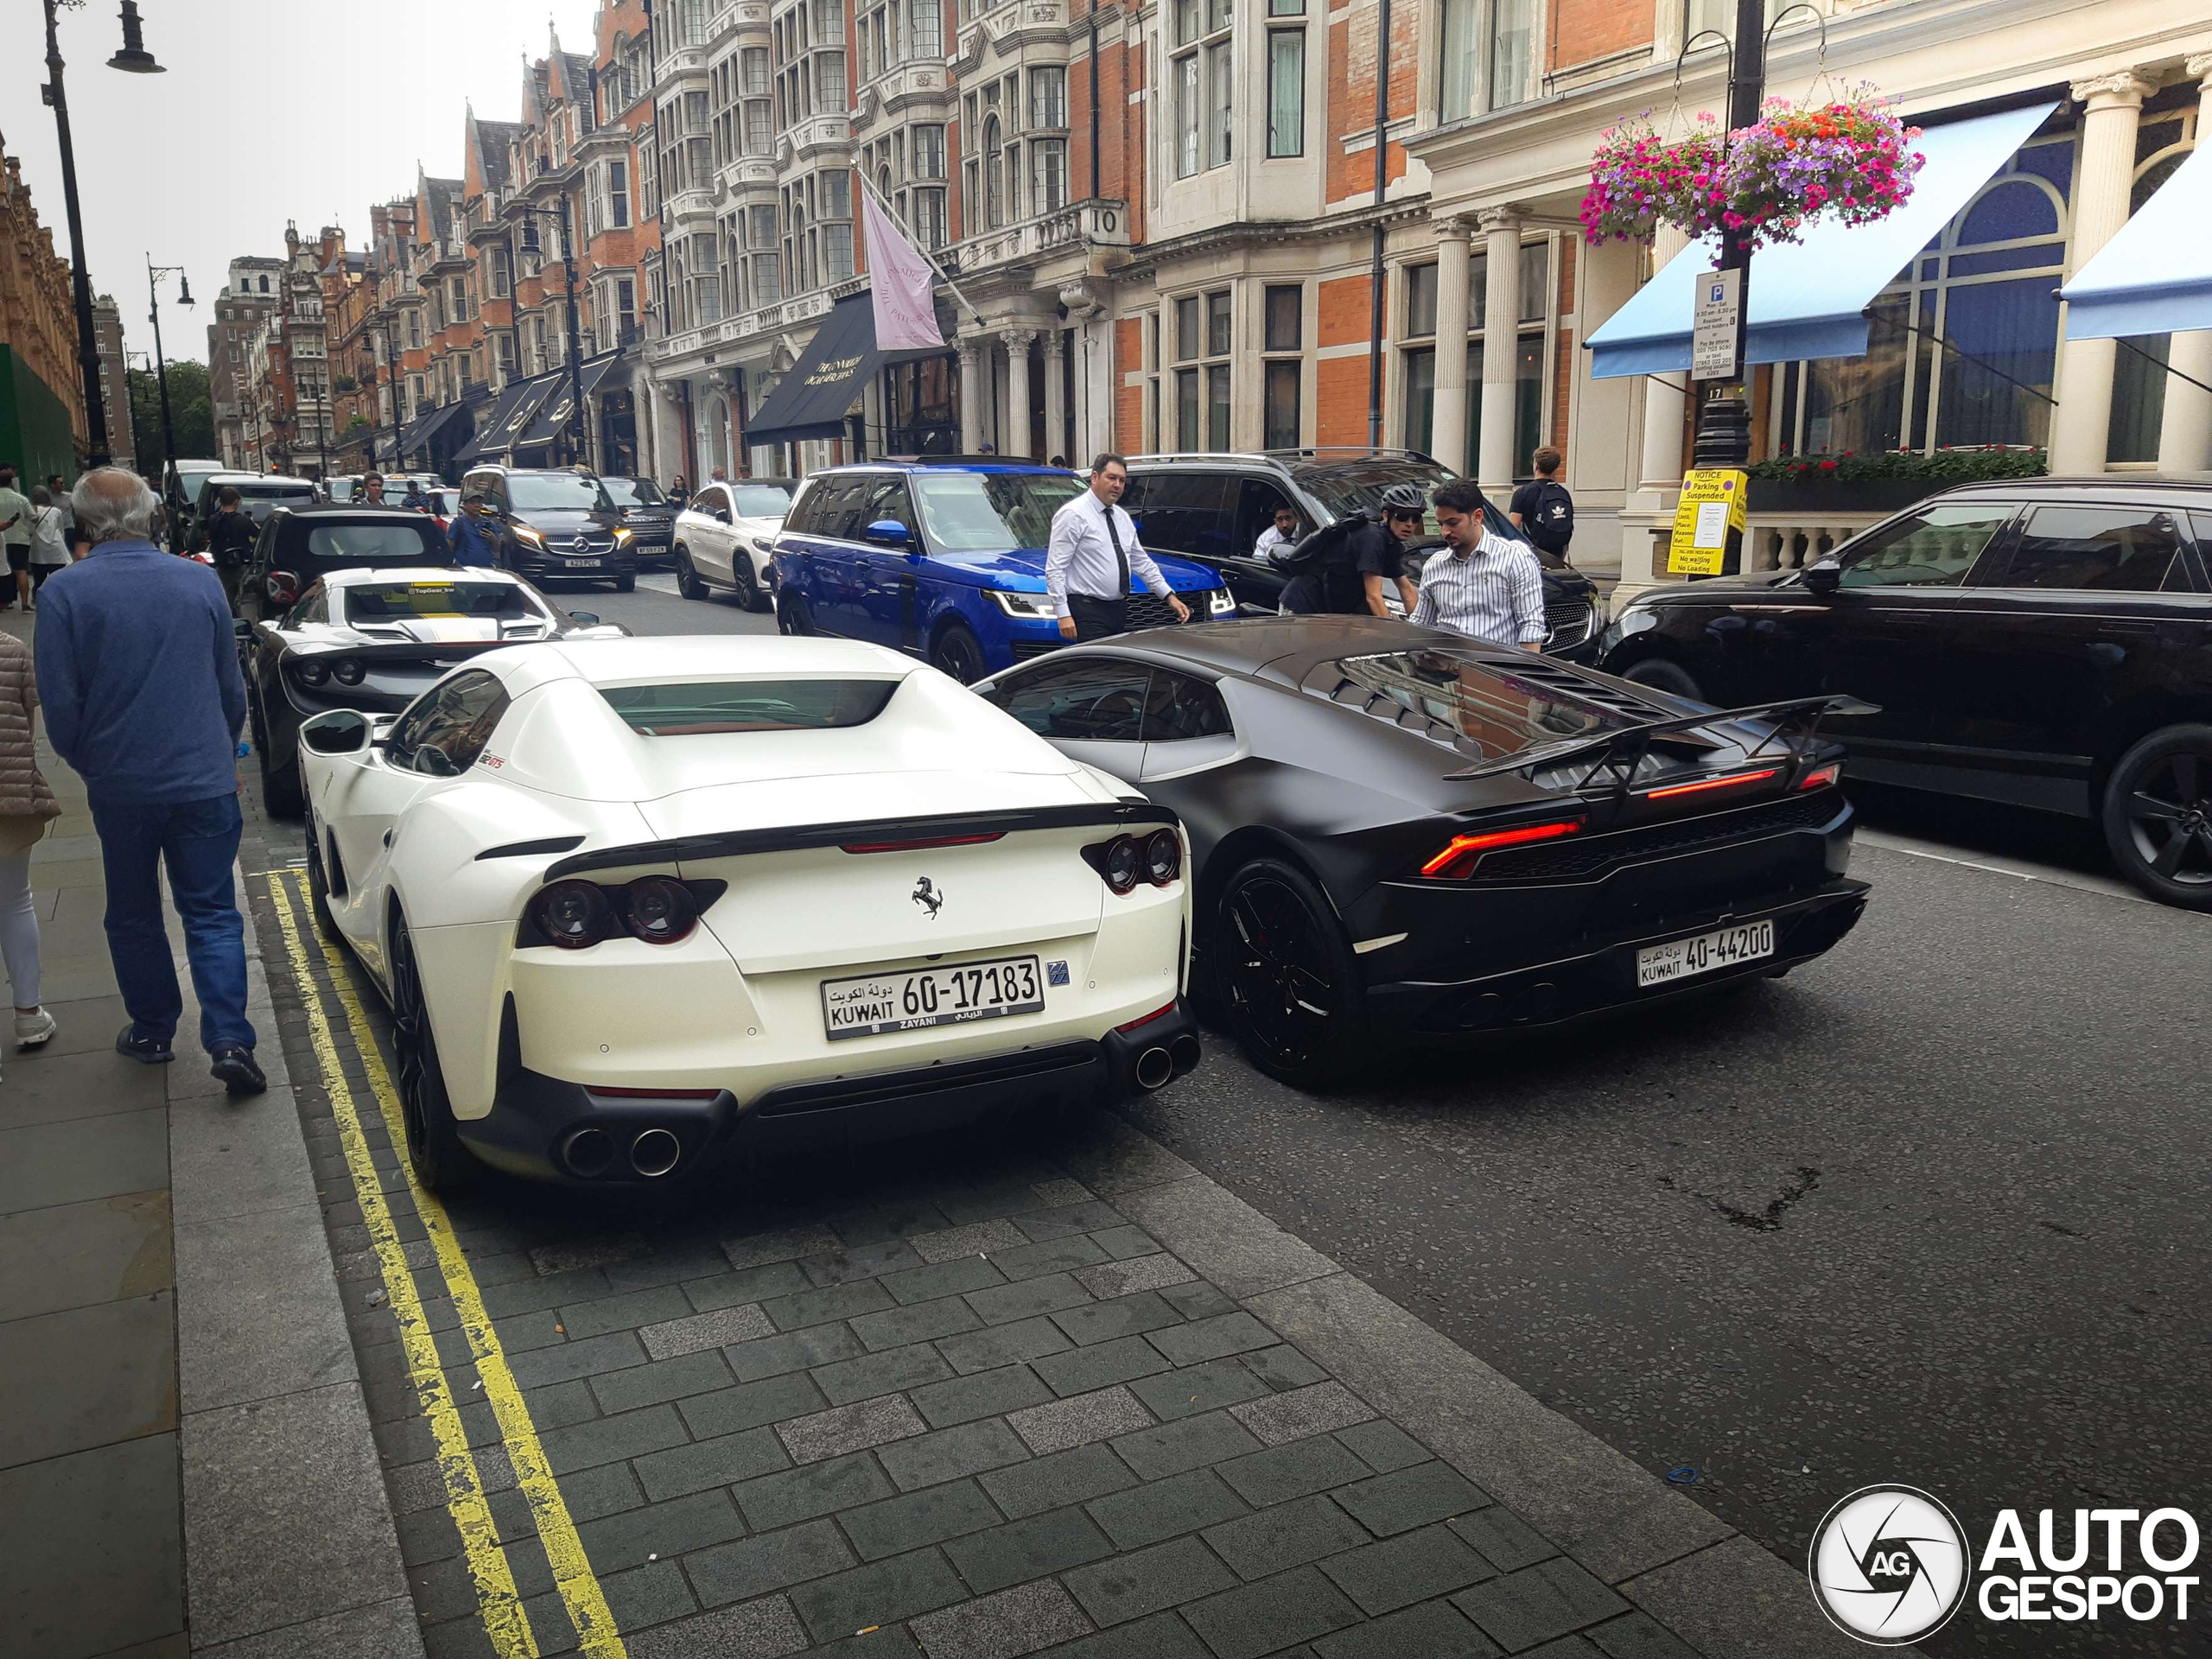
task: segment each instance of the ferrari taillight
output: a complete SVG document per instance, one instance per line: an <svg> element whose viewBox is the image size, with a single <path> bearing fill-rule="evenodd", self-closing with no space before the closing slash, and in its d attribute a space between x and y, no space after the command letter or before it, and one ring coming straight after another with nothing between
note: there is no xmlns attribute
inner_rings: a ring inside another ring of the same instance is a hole
<svg viewBox="0 0 2212 1659"><path fill-rule="evenodd" d="M594 883L580 880L563 880L543 888L532 901L532 914L539 930L550 943L563 949L579 950L594 945L611 935L615 921L605 891Z"/></svg>
<svg viewBox="0 0 2212 1659"><path fill-rule="evenodd" d="M663 945L678 944L691 935L702 911L726 890L726 883L709 879L687 882L669 875L648 875L613 888L582 880L556 880L542 890L530 901L530 920L540 938L524 943L545 942L565 950L583 950L625 932L646 944Z"/></svg>
<svg viewBox="0 0 2212 1659"><path fill-rule="evenodd" d="M1585 822L1580 817L1455 836L1421 867L1421 874L1428 879L1457 880L1470 874L1484 853L1510 847L1555 839L1580 831Z"/></svg>
<svg viewBox="0 0 2212 1659"><path fill-rule="evenodd" d="M1126 896L1142 882L1163 888L1173 884L1181 873L1182 848L1179 836L1173 829L1161 829L1147 836L1124 836L1083 849L1083 855L1114 893Z"/></svg>

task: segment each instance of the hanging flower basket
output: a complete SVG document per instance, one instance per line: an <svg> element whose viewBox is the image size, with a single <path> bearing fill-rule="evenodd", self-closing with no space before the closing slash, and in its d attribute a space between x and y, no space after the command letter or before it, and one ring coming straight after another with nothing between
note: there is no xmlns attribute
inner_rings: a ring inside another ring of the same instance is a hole
<svg viewBox="0 0 2212 1659"><path fill-rule="evenodd" d="M1685 138L1669 141L1651 126L1648 111L1605 132L1593 160L1591 186L1580 208L1586 237L1594 245L1615 238L1649 243L1662 222L1685 225L1694 221L1717 186L1725 160L1725 138L1718 122L1711 115L1700 115L1694 130Z"/></svg>
<svg viewBox="0 0 2212 1659"><path fill-rule="evenodd" d="M1919 130L1906 128L1872 87L1854 86L1825 104L1796 108L1783 100L1770 101L1758 124L1723 135L1711 116L1700 115L1693 131L1681 140L1663 140L1644 117L1607 131L1599 143L1580 217L1592 244L1615 238L1649 241L1661 222L1676 226L1694 240L1724 229L1743 233L1751 246L1798 241L1803 227L1825 213L1853 225L1877 222L1909 200L1923 157L1910 148Z"/></svg>

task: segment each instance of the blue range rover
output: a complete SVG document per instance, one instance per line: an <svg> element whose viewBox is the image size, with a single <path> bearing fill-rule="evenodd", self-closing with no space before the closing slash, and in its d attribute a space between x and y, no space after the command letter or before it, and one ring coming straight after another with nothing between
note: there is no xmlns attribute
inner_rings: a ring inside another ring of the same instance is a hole
<svg viewBox="0 0 2212 1659"><path fill-rule="evenodd" d="M1064 643L1046 594L1046 556L1052 517L1086 485L1066 470L1016 462L923 461L858 464L810 474L780 528L773 556L778 621L784 632L835 634L899 648L967 683ZM1192 561L1154 553L1154 563L1198 621L1233 617L1236 607L1215 570ZM1128 620L1132 630L1173 624L1167 600L1150 594L1133 575Z"/></svg>

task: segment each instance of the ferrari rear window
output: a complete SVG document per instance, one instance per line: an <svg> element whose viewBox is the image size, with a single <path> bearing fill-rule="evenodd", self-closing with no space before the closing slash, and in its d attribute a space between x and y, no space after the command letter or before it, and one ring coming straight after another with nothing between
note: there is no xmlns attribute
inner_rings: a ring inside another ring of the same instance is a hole
<svg viewBox="0 0 2212 1659"><path fill-rule="evenodd" d="M342 589L347 620L354 622L461 617L537 617L542 613L528 601L524 589L512 582L423 582L348 587Z"/></svg>
<svg viewBox="0 0 2212 1659"><path fill-rule="evenodd" d="M1387 653L1343 659L1332 665L1338 681L1332 699L1446 741L1460 739L1479 749L1484 758L1496 758L1565 741L1600 735L1637 723L1627 712L1572 696L1491 657L1446 649ZM1325 675L1307 677L1307 689L1326 690Z"/></svg>
<svg viewBox="0 0 2212 1659"><path fill-rule="evenodd" d="M830 729L866 725L880 713L899 685L895 680L758 680L730 683L667 683L601 689L602 696L632 730L647 736L661 736Z"/></svg>

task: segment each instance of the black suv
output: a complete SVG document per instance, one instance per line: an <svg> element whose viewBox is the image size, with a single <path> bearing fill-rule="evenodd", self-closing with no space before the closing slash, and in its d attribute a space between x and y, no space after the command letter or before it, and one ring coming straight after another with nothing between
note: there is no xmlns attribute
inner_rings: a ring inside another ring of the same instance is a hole
<svg viewBox="0 0 2212 1659"><path fill-rule="evenodd" d="M334 569L418 565L445 566L452 561L448 540L430 517L400 508L312 504L296 509L279 508L266 518L240 581L234 606L241 635L250 634L252 625L284 613L316 582Z"/></svg>
<svg viewBox="0 0 2212 1659"><path fill-rule="evenodd" d="M618 593L633 591L637 564L632 532L623 524L623 512L595 475L580 470L524 468L487 465L469 470L461 483L461 512L470 515L493 547L499 565L540 582L564 580L611 582Z"/></svg>
<svg viewBox="0 0 2212 1659"><path fill-rule="evenodd" d="M1380 505L1383 493L1395 484L1413 483L1426 492L1456 475L1427 455L1412 450L1323 448L1259 452L1142 454L1128 459L1129 484L1121 504L1138 520L1146 547L1191 556L1217 569L1242 610L1274 613L1290 574L1253 550L1280 506L1289 505L1300 515L1300 537ZM1586 662L1595 652L1596 591L1591 582L1561 561L1541 552L1549 654ZM1487 527L1503 538L1528 542L1493 502L1486 517ZM1440 537L1416 549L1432 552L1443 544ZM1386 595L1395 608L1397 600L1386 583Z"/></svg>
<svg viewBox="0 0 2212 1659"><path fill-rule="evenodd" d="M1649 589L1622 607L1601 639L1600 666L1629 680L1722 706L1838 692L1865 698L1879 711L1828 719L1823 728L1850 746L1850 773L1867 780L2097 819L2120 871L2151 896L2171 904L2212 910L2212 486L2115 474L2080 480L2008 480L1956 486L1868 530L1803 570Z"/></svg>
<svg viewBox="0 0 2212 1659"><path fill-rule="evenodd" d="M620 512L624 526L631 531L632 556L639 561L653 558L668 559L672 550L674 518L677 509L652 480L639 477L601 475L601 481Z"/></svg>

